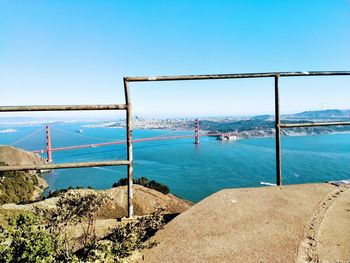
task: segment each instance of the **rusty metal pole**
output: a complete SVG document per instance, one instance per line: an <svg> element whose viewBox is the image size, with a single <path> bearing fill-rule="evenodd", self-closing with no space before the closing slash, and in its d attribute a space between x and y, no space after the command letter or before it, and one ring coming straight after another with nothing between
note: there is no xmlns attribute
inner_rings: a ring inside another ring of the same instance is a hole
<svg viewBox="0 0 350 263"><path fill-rule="evenodd" d="M276 159L276 183L279 187L282 183L281 166L281 152L280 137L281 133L280 122L280 118L279 97L279 75L275 75L274 79L275 81L275 129L276 135L275 133Z"/></svg>
<svg viewBox="0 0 350 263"><path fill-rule="evenodd" d="M128 218L132 218L133 216L133 164L132 143L132 108L130 100L129 90L128 86L128 82L125 77L124 80L124 84L125 102L127 106L126 115L126 122L127 130L126 128L127 144L127 160L129 161L128 168Z"/></svg>

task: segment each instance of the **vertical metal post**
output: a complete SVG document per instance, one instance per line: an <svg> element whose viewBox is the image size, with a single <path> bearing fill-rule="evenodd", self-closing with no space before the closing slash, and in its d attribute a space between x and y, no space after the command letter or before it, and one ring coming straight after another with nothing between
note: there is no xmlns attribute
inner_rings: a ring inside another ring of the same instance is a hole
<svg viewBox="0 0 350 263"><path fill-rule="evenodd" d="M48 163L52 162L52 149L51 144L50 129L48 125L46 125L46 149L47 157L46 162Z"/></svg>
<svg viewBox="0 0 350 263"><path fill-rule="evenodd" d="M282 184L281 165L281 157L280 132L280 119L279 98L279 75L276 75L274 79L275 81L275 132L276 132L275 136L276 142L275 141L276 151L276 183L278 186Z"/></svg>
<svg viewBox="0 0 350 263"><path fill-rule="evenodd" d="M129 162L128 167L128 216L129 218L133 217L133 164L132 143L132 107L131 105L127 80L124 77L124 85L125 101L127 106L126 115L126 122L127 130L126 128L127 144L127 158Z"/></svg>

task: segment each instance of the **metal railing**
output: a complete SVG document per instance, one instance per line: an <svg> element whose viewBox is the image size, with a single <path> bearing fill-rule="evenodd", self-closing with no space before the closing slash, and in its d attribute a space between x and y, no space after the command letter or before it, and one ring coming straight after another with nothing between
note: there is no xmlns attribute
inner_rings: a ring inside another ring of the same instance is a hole
<svg viewBox="0 0 350 263"><path fill-rule="evenodd" d="M280 122L279 99L279 77L286 77L315 76L350 76L350 71L315 71L313 72L281 72L259 73L229 74L197 75L167 76L161 76L153 77L149 76L143 77L124 77L123 81L124 83L125 104L101 105L58 105L36 106L0 106L0 112L46 111L73 111L96 110L126 110L127 160L92 162L50 164L15 166L0 166L0 171L33 170L76 168L102 166L114 166L127 165L128 169L128 217L133 217L133 163L132 140L132 109L129 91L129 82L135 82L158 81L172 81L195 80L229 79L244 78L274 78L275 96L275 118L276 140L276 185L282 185L281 158L281 148L280 143L281 129L287 128L325 126L344 125L350 125L350 122L334 122L312 123L284 124Z"/></svg>
<svg viewBox="0 0 350 263"><path fill-rule="evenodd" d="M275 96L275 126L276 134L275 138L276 142L276 184L281 186L282 182L281 159L281 146L280 141L281 133L281 129L288 128L306 127L327 126L346 125L350 125L350 122L333 122L311 123L285 124L280 122L280 116L279 83L279 79L282 77L293 77L316 76L350 76L350 71L311 71L309 72L279 72L257 73L230 74L198 75L165 76L155 76L133 77L124 77L124 83L127 88L128 81L129 82L163 81L173 81L196 80L211 80L226 79L249 78L274 78Z"/></svg>
<svg viewBox="0 0 350 263"><path fill-rule="evenodd" d="M93 110L97 111L108 110L126 110L127 120L127 142L128 146L127 151L127 160L115 160L95 162L62 163L57 164L51 163L31 165L0 166L0 171L14 171L37 170L62 169L67 168L81 168L103 166L122 166L126 165L128 168L129 185L128 183L128 217L133 217L133 203L132 180L133 163L131 137L131 128L129 127L131 123L131 107L129 97L129 92L126 86L125 93L125 97L126 103L124 104L91 105L46 105L24 106L0 106L0 112L24 112L47 111L82 111Z"/></svg>

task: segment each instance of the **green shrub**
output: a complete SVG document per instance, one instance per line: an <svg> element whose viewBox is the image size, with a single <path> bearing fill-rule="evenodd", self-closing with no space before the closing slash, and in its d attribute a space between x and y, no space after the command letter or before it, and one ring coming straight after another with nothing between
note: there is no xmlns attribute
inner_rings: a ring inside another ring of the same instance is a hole
<svg viewBox="0 0 350 263"><path fill-rule="evenodd" d="M98 241L86 250L85 251L85 257L81 257L81 259L96 260L103 260L100 262L121 262L135 251L155 245L155 242L151 242L147 243L146 241L156 233L160 229L164 226L163 210L159 209L154 212L155 213L139 217L135 220L129 222L125 224L121 224L114 228L108 236Z"/></svg>
<svg viewBox="0 0 350 263"><path fill-rule="evenodd" d="M0 204L11 203L25 203L33 201L33 195L35 187L39 185L36 175L28 172L22 171L8 171L4 172L0 172ZM0 165L5 165L5 164L0 162Z"/></svg>
<svg viewBox="0 0 350 263"><path fill-rule="evenodd" d="M146 177L143 177L139 178L134 178L133 181L134 184L138 184L148 188L153 189L160 192L164 194L168 194L170 191L167 185L159 183L154 180L149 181ZM113 184L112 187L114 187L123 186L128 184L128 179L126 178L121 178L118 182Z"/></svg>
<svg viewBox="0 0 350 263"><path fill-rule="evenodd" d="M41 221L37 217L30 213L27 213L18 215L14 218L9 220L9 224L8 231L1 227L0 242L0 254L1 262L24 262L28 263L35 262L50 262L65 261L69 259L65 256L64 249L64 242L60 237L52 233L41 225Z"/></svg>
<svg viewBox="0 0 350 263"><path fill-rule="evenodd" d="M128 184L128 178L121 178L118 182L114 183L113 183L112 187L114 188L115 187L124 186ZM133 183L135 183L135 179L133 179Z"/></svg>
<svg viewBox="0 0 350 263"><path fill-rule="evenodd" d="M10 225L6 229L0 226L0 262L8 263L13 262L43 262L47 263L56 262L122 262L135 251L154 245L154 242L146 242L150 237L154 235L156 231L163 227L163 211L159 209L155 212L149 215L139 217L132 221L125 223L121 223L111 230L107 236L99 240L94 236L89 240L89 230L85 229L83 248L75 252L72 251L72 245L66 231L68 225L75 225L78 227L85 227L81 223L89 221L93 218L99 206L104 202L105 196L100 193L90 191L83 193L68 192L60 196L55 209L43 209L37 208L36 216L32 213L22 213L8 220ZM93 228L91 234L96 231Z"/></svg>
<svg viewBox="0 0 350 263"><path fill-rule="evenodd" d="M78 189L83 189L85 188L81 186L77 186L75 187L69 186L68 188L60 189L52 191L48 191L50 192L46 195L48 196L43 197L43 199L51 198L53 197L57 197L64 193L68 192L69 190ZM88 186L87 189L94 189L90 186Z"/></svg>
<svg viewBox="0 0 350 263"><path fill-rule="evenodd" d="M70 225L80 225L84 231L82 243L85 246L95 241L96 237L93 227L95 224L97 210L109 199L105 194L89 190L91 191L77 192L68 192L61 195L56 204L56 208L49 208L45 209L41 208L36 208L36 212L46 219L48 228L49 228L58 235L67 235L67 227ZM86 222L87 226L81 225Z"/></svg>

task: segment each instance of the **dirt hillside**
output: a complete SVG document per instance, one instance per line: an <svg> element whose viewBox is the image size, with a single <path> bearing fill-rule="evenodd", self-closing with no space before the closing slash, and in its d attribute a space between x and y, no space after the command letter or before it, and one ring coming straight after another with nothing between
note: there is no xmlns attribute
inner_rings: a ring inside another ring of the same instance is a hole
<svg viewBox="0 0 350 263"><path fill-rule="evenodd" d="M40 155L30 152L17 148L10 146L4 145L0 145L0 162L3 162L8 165L26 165L39 164L43 164L46 162L45 161Z"/></svg>
<svg viewBox="0 0 350 263"><path fill-rule="evenodd" d="M135 215L141 215L153 212L158 208L163 208L167 214L177 214L185 211L193 205L189 202L176 197L170 193L166 195L154 190L138 185L134 185L134 211ZM102 219L115 218L121 218L127 215L127 186L120 186L112 189L95 191L97 190L84 189L70 190L68 191L82 194L90 192L97 192L104 193L108 198L107 203L100 208L98 212L98 217ZM54 206L59 198L57 197L53 197L36 203L23 205L7 204L2 206L3 209L12 210L26 210L31 209L35 206L47 208Z"/></svg>

